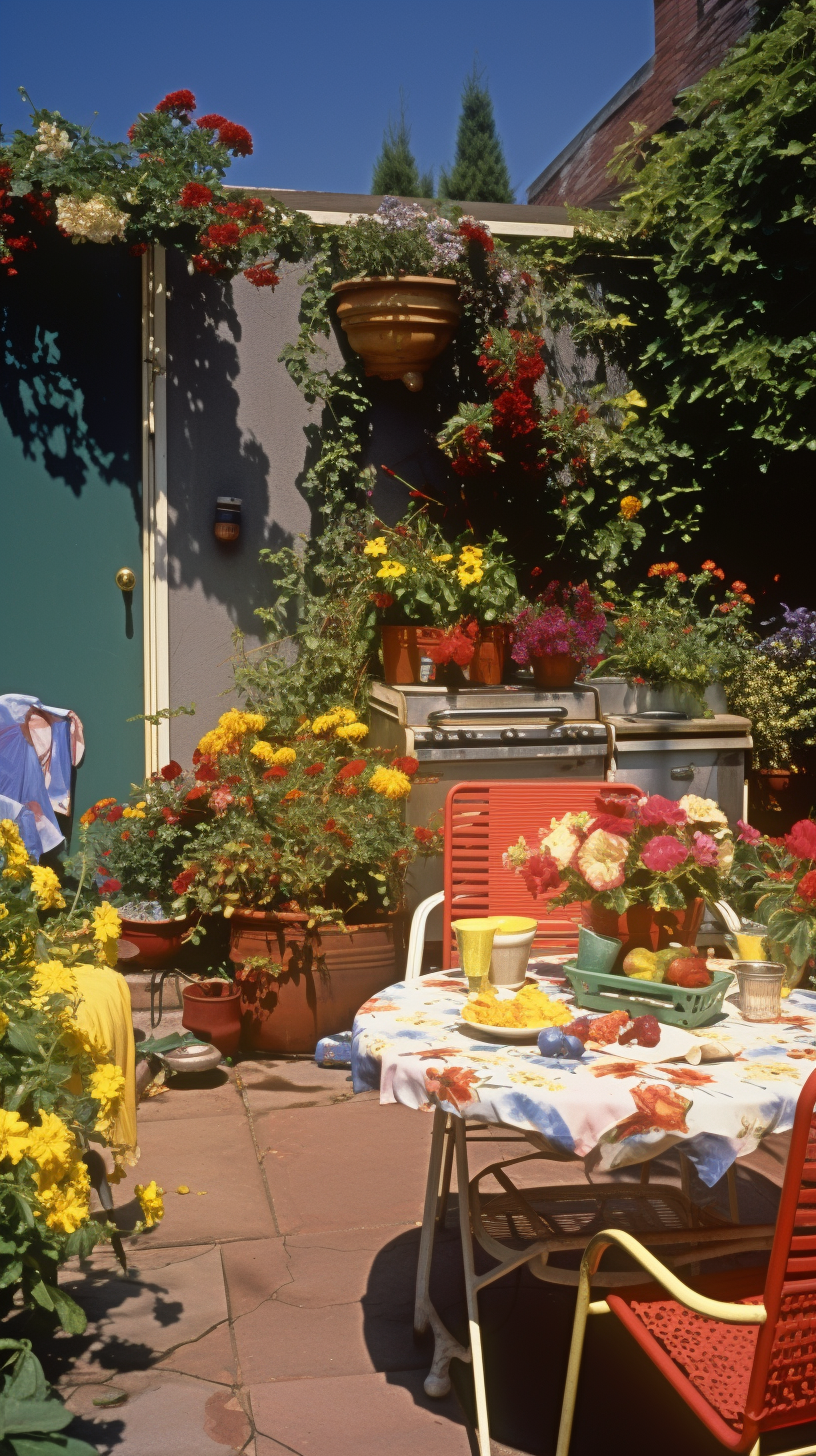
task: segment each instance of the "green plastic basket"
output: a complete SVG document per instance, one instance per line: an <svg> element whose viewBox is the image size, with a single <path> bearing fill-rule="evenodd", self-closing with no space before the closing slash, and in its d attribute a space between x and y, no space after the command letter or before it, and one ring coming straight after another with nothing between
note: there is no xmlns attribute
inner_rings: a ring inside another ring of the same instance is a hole
<svg viewBox="0 0 816 1456"><path fill-rule="evenodd" d="M688 989L669 984L630 978L623 975L579 970L575 962L566 962L563 967L564 974L570 982L578 1007L606 1012L623 1009L632 1017L648 1014L654 1015L659 1022L689 1029L706 1024L722 1013L722 1000L734 981L730 972L714 971L712 983L705 987Z"/></svg>

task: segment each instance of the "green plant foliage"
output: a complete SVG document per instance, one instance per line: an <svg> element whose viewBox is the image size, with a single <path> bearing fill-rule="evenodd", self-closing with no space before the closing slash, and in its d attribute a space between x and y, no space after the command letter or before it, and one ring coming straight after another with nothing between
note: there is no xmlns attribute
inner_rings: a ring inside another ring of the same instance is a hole
<svg viewBox="0 0 816 1456"><path fill-rule="evenodd" d="M11 1453L15 1456L48 1456L96 1456L96 1449L79 1439L63 1434L74 1418L73 1414L53 1392L45 1378L40 1362L33 1353L29 1340L1 1339L0 1344L0 1360L4 1366L3 1387L0 1393L0 1451Z"/></svg>
<svg viewBox="0 0 816 1456"><path fill-rule="evenodd" d="M434 186L432 173L420 174L410 144L410 129L406 120L404 103L401 103L399 122L390 120L383 136L382 149L373 169L371 193L377 195L389 194L399 197L433 197Z"/></svg>
<svg viewBox="0 0 816 1456"><path fill-rule="evenodd" d="M440 174L439 193L441 197L462 201L513 203L515 199L501 141L497 135L492 101L488 90L475 66L463 85L454 164L449 171L443 169Z"/></svg>
<svg viewBox="0 0 816 1456"><path fill-rule="evenodd" d="M801 750L816 744L816 679L811 663L788 665L755 650L743 657L723 675L730 710L751 719L754 764L764 768L789 768L800 756Z"/></svg>

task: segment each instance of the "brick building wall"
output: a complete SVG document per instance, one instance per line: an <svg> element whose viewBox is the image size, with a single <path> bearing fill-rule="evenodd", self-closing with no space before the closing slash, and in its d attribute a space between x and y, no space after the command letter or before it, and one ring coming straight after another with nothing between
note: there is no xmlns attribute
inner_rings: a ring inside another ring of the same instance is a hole
<svg viewBox="0 0 816 1456"><path fill-rule="evenodd" d="M631 122L643 122L651 133L657 130L671 118L676 93L693 84L720 61L742 34L750 28L755 7L751 0L654 0L655 22L655 54L533 182L526 195L529 205L599 205L615 196L615 181L607 172L607 165L616 148L631 137Z"/></svg>

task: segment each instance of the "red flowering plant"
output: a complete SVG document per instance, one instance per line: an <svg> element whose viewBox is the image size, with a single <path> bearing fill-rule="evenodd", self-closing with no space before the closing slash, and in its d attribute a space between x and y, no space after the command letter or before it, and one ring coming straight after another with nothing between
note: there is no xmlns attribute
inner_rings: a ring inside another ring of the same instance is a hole
<svg viewBox="0 0 816 1456"><path fill-rule="evenodd" d="M596 649L606 626L606 619L599 599L585 582L576 586L551 581L531 606L525 608L517 615L513 624L514 644L512 650L513 660L526 667L535 658L565 654L585 666L593 666L601 659Z"/></svg>
<svg viewBox="0 0 816 1456"><path fill-rule="evenodd" d="M694 898L720 899L734 853L733 838L726 817L714 801L687 794L677 802L656 795L639 797L634 792L615 792L611 787L596 798L596 810L564 814L539 831L539 844L531 849L523 836L503 855L503 864L523 879L534 898L551 890L550 904L563 905L583 900L623 915L631 905L646 904L655 909L681 909Z"/></svg>
<svg viewBox="0 0 816 1456"><path fill-rule="evenodd" d="M738 670L755 639L748 624L754 602L744 582L736 579L727 587L725 572L711 559L704 561L698 572L687 576L676 561L658 561L648 569L647 582L626 597L618 596L610 608L611 621L596 674L624 676L629 682L659 688L671 685L687 689L697 701L700 716L712 716L703 703L704 692L715 680L725 681Z"/></svg>
<svg viewBox="0 0 816 1456"><path fill-rule="evenodd" d="M735 856L726 897L743 916L768 927L768 958L786 965L786 984L795 986L807 967L812 969L816 955L816 822L809 818L796 822L785 836L769 837L740 820Z"/></svg>
<svg viewBox="0 0 816 1456"><path fill-rule="evenodd" d="M404 808L419 761L366 746L367 727L350 707L338 706L310 721L304 718L294 734L271 737L262 714L230 710L201 741L195 755L195 779L210 812L191 832L172 886L176 914L196 909L231 917L236 908L306 913L312 921L368 921L400 907L407 868L417 855L439 852L440 840L435 830L419 836L405 821Z"/></svg>
<svg viewBox="0 0 816 1456"><path fill-rule="evenodd" d="M0 263L13 275L20 254L35 250L42 227L54 226L73 242L127 242L138 256L153 242L182 249L198 270L228 279L241 271L254 285L273 287L278 280L275 263L281 258L301 258L309 237L308 219L289 212L274 199L263 199L225 188L223 180L234 158L252 153L252 138L246 128L214 113L193 119L197 99L188 89L169 93L152 111L140 113L128 133L128 143L108 143L50 110L32 109L33 131L18 131L0 150Z"/></svg>
<svg viewBox="0 0 816 1456"><path fill-rule="evenodd" d="M172 917L172 880L179 871L191 838L190 826L199 819L195 785L190 774L185 775L177 762L171 760L161 771L134 789L128 801L120 804L115 798L102 798L81 815L83 848L76 861L68 862L69 874L84 868L86 884L92 877L100 898L110 901L131 918L147 918L142 906L158 905L165 918ZM159 918L155 909L151 918Z"/></svg>

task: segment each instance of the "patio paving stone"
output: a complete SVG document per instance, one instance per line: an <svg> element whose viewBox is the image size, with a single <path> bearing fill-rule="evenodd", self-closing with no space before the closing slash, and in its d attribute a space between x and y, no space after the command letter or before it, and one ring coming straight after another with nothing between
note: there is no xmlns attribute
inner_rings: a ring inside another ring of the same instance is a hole
<svg viewBox="0 0 816 1456"><path fill-rule="evenodd" d="M166 1378L129 1397L124 1405L104 1411L96 1410L89 1402L88 1392L78 1421L70 1428L70 1433L91 1443L105 1456L225 1456L242 1451L252 1434L250 1423L236 1395L229 1389L201 1380L189 1380L176 1376ZM75 1401L68 1401L71 1408L76 1409Z"/></svg>
<svg viewBox="0 0 816 1456"><path fill-rule="evenodd" d="M293 1280L283 1238L228 1243L222 1246L223 1267L227 1285L231 1318L235 1320L254 1311L257 1307L286 1287Z"/></svg>
<svg viewBox="0 0 816 1456"><path fill-rule="evenodd" d="M252 1408L257 1431L256 1456L278 1456L286 1450L313 1456L401 1456L470 1456L471 1445L454 1398L430 1402L422 1390L422 1374L409 1369L389 1375L375 1373L317 1378L251 1388Z"/></svg>
<svg viewBox="0 0 816 1456"><path fill-rule="evenodd" d="M265 1112L328 1105L340 1100L350 1100L353 1096L350 1071L335 1067L319 1068L312 1059L282 1059L241 1061L236 1071L245 1092L252 1115L256 1117Z"/></svg>

